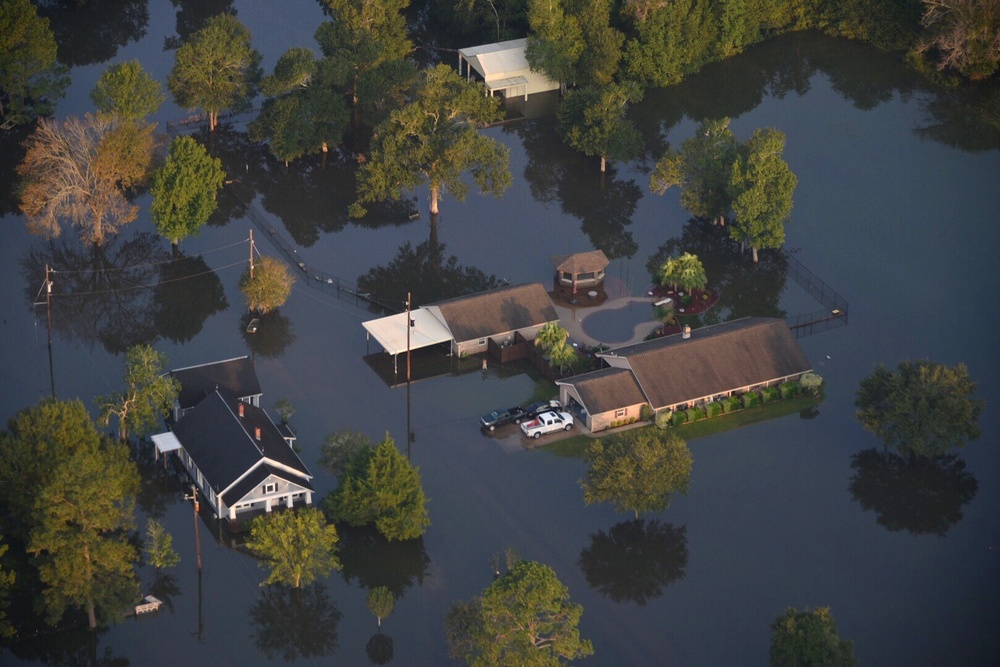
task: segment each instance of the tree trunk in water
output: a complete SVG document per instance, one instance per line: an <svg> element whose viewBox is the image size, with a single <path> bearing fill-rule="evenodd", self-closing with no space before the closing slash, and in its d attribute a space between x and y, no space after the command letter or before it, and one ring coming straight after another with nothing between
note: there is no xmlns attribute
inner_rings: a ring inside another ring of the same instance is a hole
<svg viewBox="0 0 1000 667"><path fill-rule="evenodd" d="M209 119L210 131L214 132L217 126L218 120L218 113L215 111L209 111Z"/></svg>
<svg viewBox="0 0 1000 667"><path fill-rule="evenodd" d="M600 169L602 174L605 173L606 169L606 159L604 155L601 155L600 164Z"/></svg>
<svg viewBox="0 0 1000 667"><path fill-rule="evenodd" d="M754 263L758 263L758 248L755 246L751 246L752 251L753 261Z"/></svg>
<svg viewBox="0 0 1000 667"><path fill-rule="evenodd" d="M439 188L436 186L431 186L430 191L430 212L432 216L439 213L438 201L439 197Z"/></svg>
<svg viewBox="0 0 1000 667"><path fill-rule="evenodd" d="M179 257L179 242L177 239L173 239L171 244L172 248L172 258L175 262Z"/></svg>

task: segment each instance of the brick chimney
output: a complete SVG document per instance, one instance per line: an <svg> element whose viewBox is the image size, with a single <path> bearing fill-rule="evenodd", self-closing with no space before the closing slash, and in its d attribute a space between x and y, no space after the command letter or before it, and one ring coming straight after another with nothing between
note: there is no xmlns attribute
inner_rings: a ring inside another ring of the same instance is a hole
<svg viewBox="0 0 1000 667"><path fill-rule="evenodd" d="M241 402L239 402L238 409L239 417L244 417L244 404Z"/></svg>
<svg viewBox="0 0 1000 667"><path fill-rule="evenodd" d="M255 436L257 441L260 441L261 437L261 428L256 426L255 431Z"/></svg>

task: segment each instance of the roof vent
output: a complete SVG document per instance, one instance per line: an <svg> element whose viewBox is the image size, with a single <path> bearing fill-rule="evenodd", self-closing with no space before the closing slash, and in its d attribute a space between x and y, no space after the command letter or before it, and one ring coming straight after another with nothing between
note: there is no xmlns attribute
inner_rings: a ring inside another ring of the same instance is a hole
<svg viewBox="0 0 1000 667"><path fill-rule="evenodd" d="M689 339L691 335L691 329L690 325L685 324L682 330L682 338L685 339Z"/></svg>

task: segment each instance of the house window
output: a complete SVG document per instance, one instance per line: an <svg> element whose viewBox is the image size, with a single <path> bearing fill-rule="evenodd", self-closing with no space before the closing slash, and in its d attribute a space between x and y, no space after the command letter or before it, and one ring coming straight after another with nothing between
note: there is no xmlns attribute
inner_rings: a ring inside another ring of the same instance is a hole
<svg viewBox="0 0 1000 667"><path fill-rule="evenodd" d="M622 418L626 416L627 412L627 408L620 408L615 411L615 418Z"/></svg>
<svg viewBox="0 0 1000 667"><path fill-rule="evenodd" d="M486 338L480 338L478 341L478 345L481 346L487 345L486 344Z"/></svg>
<svg viewBox="0 0 1000 667"><path fill-rule="evenodd" d="M275 492L276 490L276 484L274 483L268 483L270 484L265 484L263 488L265 494L270 494Z"/></svg>

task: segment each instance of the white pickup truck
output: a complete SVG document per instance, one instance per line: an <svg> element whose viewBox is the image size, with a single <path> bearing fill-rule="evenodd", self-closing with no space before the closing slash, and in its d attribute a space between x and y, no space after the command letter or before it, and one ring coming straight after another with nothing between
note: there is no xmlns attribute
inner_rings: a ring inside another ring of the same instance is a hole
<svg viewBox="0 0 1000 667"><path fill-rule="evenodd" d="M569 431L573 426L574 421L572 415L567 412L559 412L550 411L539 414L535 419L528 421L521 422L521 429L526 437L538 438L544 434L561 430Z"/></svg>

